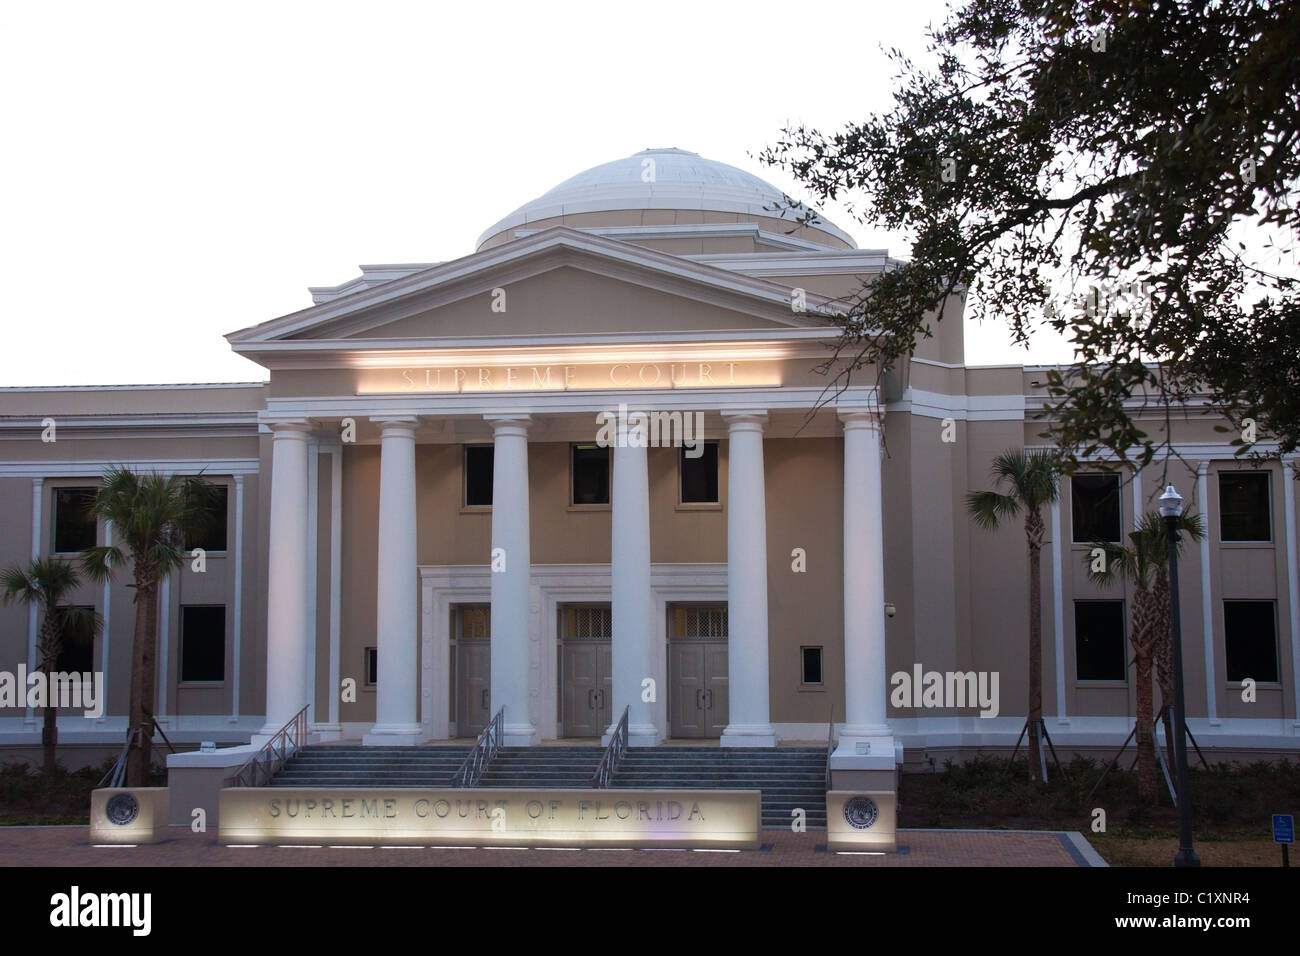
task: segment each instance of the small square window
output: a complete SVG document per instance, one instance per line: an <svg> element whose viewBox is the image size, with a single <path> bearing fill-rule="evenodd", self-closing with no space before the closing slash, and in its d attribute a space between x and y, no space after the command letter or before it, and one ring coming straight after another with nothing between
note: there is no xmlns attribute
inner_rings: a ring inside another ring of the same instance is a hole
<svg viewBox="0 0 1300 956"><path fill-rule="evenodd" d="M492 502L493 483L494 445L465 445L464 450L465 506L470 507L491 506Z"/></svg>
<svg viewBox="0 0 1300 956"><path fill-rule="evenodd" d="M369 686L376 686L378 681L377 668L377 647L366 647L364 653L364 674L365 684Z"/></svg>
<svg viewBox="0 0 1300 956"><path fill-rule="evenodd" d="M1118 475L1091 474L1073 476L1071 484L1073 543L1110 542L1121 542L1120 491Z"/></svg>
<svg viewBox="0 0 1300 956"><path fill-rule="evenodd" d="M681 483L681 503L719 503L719 473L718 442L703 442L694 449L681 448L679 455ZM698 457L691 457L687 452L699 452Z"/></svg>
<svg viewBox="0 0 1300 956"><path fill-rule="evenodd" d="M1124 610L1124 601L1075 601L1076 659L1077 681L1126 681L1127 671Z"/></svg>
<svg viewBox="0 0 1300 956"><path fill-rule="evenodd" d="M225 615L226 609L224 605L190 605L181 607L180 655L181 659L180 682L218 682L224 680L225 648Z"/></svg>
<svg viewBox="0 0 1300 956"><path fill-rule="evenodd" d="M1237 683L1249 678L1261 684L1278 682L1278 666L1275 601L1224 601L1224 618L1226 675L1229 682Z"/></svg>
<svg viewBox="0 0 1300 956"><path fill-rule="evenodd" d="M801 683L805 685L823 685L823 648L819 646L806 646L800 648L801 658Z"/></svg>
<svg viewBox="0 0 1300 956"><path fill-rule="evenodd" d="M59 553L75 553L94 547L97 541L97 519L89 510L96 495L96 489L92 487L58 488L54 490L54 552Z"/></svg>
<svg viewBox="0 0 1300 956"><path fill-rule="evenodd" d="M1270 481L1268 472L1224 472L1219 474L1221 540L1226 541L1271 541Z"/></svg>
<svg viewBox="0 0 1300 956"><path fill-rule="evenodd" d="M572 505L608 505L610 501L611 456L609 447L592 444L574 444L572 448Z"/></svg>
<svg viewBox="0 0 1300 956"><path fill-rule="evenodd" d="M187 537L185 550L202 549L206 552L222 552L227 550L228 536L228 487L224 485L212 485L212 499L208 512L208 517L204 526L195 533Z"/></svg>
<svg viewBox="0 0 1300 956"><path fill-rule="evenodd" d="M84 673L94 671L94 632L89 626L78 627L66 621L62 634L60 650L54 667L54 671ZM93 614L93 607L80 608L89 614Z"/></svg>

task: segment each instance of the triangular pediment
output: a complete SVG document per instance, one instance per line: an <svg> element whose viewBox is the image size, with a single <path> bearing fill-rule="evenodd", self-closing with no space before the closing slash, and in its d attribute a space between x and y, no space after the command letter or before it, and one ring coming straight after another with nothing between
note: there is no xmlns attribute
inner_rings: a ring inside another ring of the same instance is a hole
<svg viewBox="0 0 1300 956"><path fill-rule="evenodd" d="M825 326L819 297L808 294L805 312L793 309L789 287L619 241L558 227L456 261L429 267L227 336L237 351L244 344L328 340L340 343L399 342L436 344L438 340L564 334L657 333L794 329Z"/></svg>

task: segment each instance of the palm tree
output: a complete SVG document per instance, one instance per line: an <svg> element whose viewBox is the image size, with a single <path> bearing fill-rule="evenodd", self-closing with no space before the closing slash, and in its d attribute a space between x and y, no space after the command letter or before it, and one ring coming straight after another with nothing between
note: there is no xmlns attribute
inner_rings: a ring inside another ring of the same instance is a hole
<svg viewBox="0 0 1300 956"><path fill-rule="evenodd" d="M1092 546L1105 551L1104 568L1096 570L1089 559L1089 579L1105 585L1117 579L1130 581L1134 588L1130 614L1129 635L1136 675L1135 731L1137 740L1139 797L1150 804L1158 800L1159 786L1154 740L1153 663L1158 674L1162 672L1159 659L1161 646L1169 647L1169 596L1167 572L1167 533L1165 519L1156 512L1145 513L1137 528L1129 534L1130 545L1126 547L1117 543L1094 542ZM1204 537L1204 525L1199 515L1187 513L1178 518L1178 530L1195 539ZM1165 665L1163 671L1170 681L1169 690L1164 687L1165 676L1161 676L1162 698L1166 704L1172 701L1172 667ZM1173 742L1166 710L1166 741Z"/></svg>
<svg viewBox="0 0 1300 956"><path fill-rule="evenodd" d="M57 702L54 698L51 677L61 651L65 630L74 629L93 634L102 629L102 619L90 608L64 605L64 601L82 583L77 570L65 561L51 556L32 560L26 567L13 566L0 573L0 600L6 605L15 602L38 608L41 618L38 634L39 669L44 674L46 689L42 735L45 773L52 775L57 771Z"/></svg>
<svg viewBox="0 0 1300 956"><path fill-rule="evenodd" d="M132 787L146 786L153 761L151 751L156 693L156 657L158 634L158 590L161 582L186 561L185 538L203 532L209 523L215 499L214 487L200 476L184 477L151 472L138 474L122 466L108 470L89 510L112 524L121 546L101 546L86 550L81 557L83 573L97 582L111 578L118 567L131 563L136 610L129 704L129 730L134 734L127 758L126 785Z"/></svg>
<svg viewBox="0 0 1300 956"><path fill-rule="evenodd" d="M1029 562L1029 680L1027 716L1029 735L1029 772L1031 780L1038 780L1037 768L1041 765L1042 687L1041 554L1044 532L1042 509L1056 501L1059 493L1057 478L1059 467L1057 456L1051 451L1025 451L1013 449L998 455L992 463L991 473L995 486L1007 487L1007 494L994 490L969 493L967 497L968 510L975 523L986 530L997 530L1004 521L1015 517L1023 510Z"/></svg>

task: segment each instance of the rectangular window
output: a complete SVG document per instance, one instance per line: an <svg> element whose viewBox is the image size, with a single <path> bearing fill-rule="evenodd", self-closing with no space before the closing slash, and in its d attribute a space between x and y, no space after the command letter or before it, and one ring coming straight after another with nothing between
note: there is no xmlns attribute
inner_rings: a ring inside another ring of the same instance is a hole
<svg viewBox="0 0 1300 956"><path fill-rule="evenodd" d="M54 666L55 671L84 673L94 671L94 631L88 627L77 627L71 624L64 624L61 647ZM93 607L83 607L87 614L93 613Z"/></svg>
<svg viewBox="0 0 1300 956"><path fill-rule="evenodd" d="M1077 679L1081 681L1126 681L1127 670L1124 607L1124 601L1075 601L1076 660Z"/></svg>
<svg viewBox="0 0 1300 956"><path fill-rule="evenodd" d="M1258 683L1274 683L1279 680L1276 632L1276 609L1274 601L1224 601L1224 612L1226 674L1229 682L1238 683L1246 679L1252 679Z"/></svg>
<svg viewBox="0 0 1300 956"><path fill-rule="evenodd" d="M369 686L377 685L377 647L366 647L364 653L364 674L365 684Z"/></svg>
<svg viewBox="0 0 1300 956"><path fill-rule="evenodd" d="M224 680L225 648L225 615L226 609L224 605L189 605L181 607L180 634L181 682L218 682Z"/></svg>
<svg viewBox="0 0 1300 956"><path fill-rule="evenodd" d="M719 485L718 442L704 442L694 449L681 448L679 453L681 489L681 503L719 503ZM702 451L698 458L689 457L687 451Z"/></svg>
<svg viewBox="0 0 1300 956"><path fill-rule="evenodd" d="M806 685L819 685L823 684L822 659L823 648L819 646L806 646L800 648L801 658L801 682Z"/></svg>
<svg viewBox="0 0 1300 956"><path fill-rule="evenodd" d="M92 487L58 488L54 490L54 552L59 553L75 553L95 546L97 541L97 519L88 510L96 494L96 489Z"/></svg>
<svg viewBox="0 0 1300 956"><path fill-rule="evenodd" d="M1071 484L1073 543L1107 542L1121 542L1120 495L1119 475L1098 474L1074 475Z"/></svg>
<svg viewBox="0 0 1300 956"><path fill-rule="evenodd" d="M572 448L572 505L608 505L610 501L610 486L611 464L610 448L593 444L574 444Z"/></svg>
<svg viewBox="0 0 1300 956"><path fill-rule="evenodd" d="M206 524L197 532L187 537L185 550L202 549L206 552L223 552L227 550L228 522L228 487L224 485L214 485L212 491L212 500Z"/></svg>
<svg viewBox="0 0 1300 956"><path fill-rule="evenodd" d="M465 507L486 507L492 505L494 445L465 445L464 450Z"/></svg>
<svg viewBox="0 0 1300 956"><path fill-rule="evenodd" d="M1224 472L1219 474L1221 541L1270 541L1271 537L1270 482L1268 472Z"/></svg>

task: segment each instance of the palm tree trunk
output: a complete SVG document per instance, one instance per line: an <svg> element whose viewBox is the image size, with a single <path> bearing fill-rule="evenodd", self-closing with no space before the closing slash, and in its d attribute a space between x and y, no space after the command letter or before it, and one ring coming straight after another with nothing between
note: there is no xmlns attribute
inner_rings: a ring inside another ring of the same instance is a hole
<svg viewBox="0 0 1300 956"><path fill-rule="evenodd" d="M41 654L41 669L45 677L46 689L46 705L43 709L42 739L44 771L47 775L54 775L57 771L57 701L53 693L52 676L56 664L57 652L57 612L53 609L46 609L40 640Z"/></svg>
<svg viewBox="0 0 1300 956"><path fill-rule="evenodd" d="M1158 800L1159 788L1156 756L1153 738L1154 706L1153 701L1152 660L1149 644L1135 654L1136 678L1136 734L1138 754L1138 789L1140 800L1153 805Z"/></svg>
<svg viewBox="0 0 1300 956"><path fill-rule="evenodd" d="M138 731L128 754L126 781L128 787L148 787L152 761L151 749L156 692L156 656L158 621L158 587L156 579L141 581L137 578L136 613L130 695L130 726Z"/></svg>
<svg viewBox="0 0 1300 956"><path fill-rule="evenodd" d="M1039 733L1042 718L1041 579L1041 518L1035 528L1029 528L1029 629L1030 636L1029 657L1028 719L1029 727L1028 741L1029 773L1031 780L1039 780L1042 761ZM1032 513L1026 520L1027 526L1037 515Z"/></svg>

